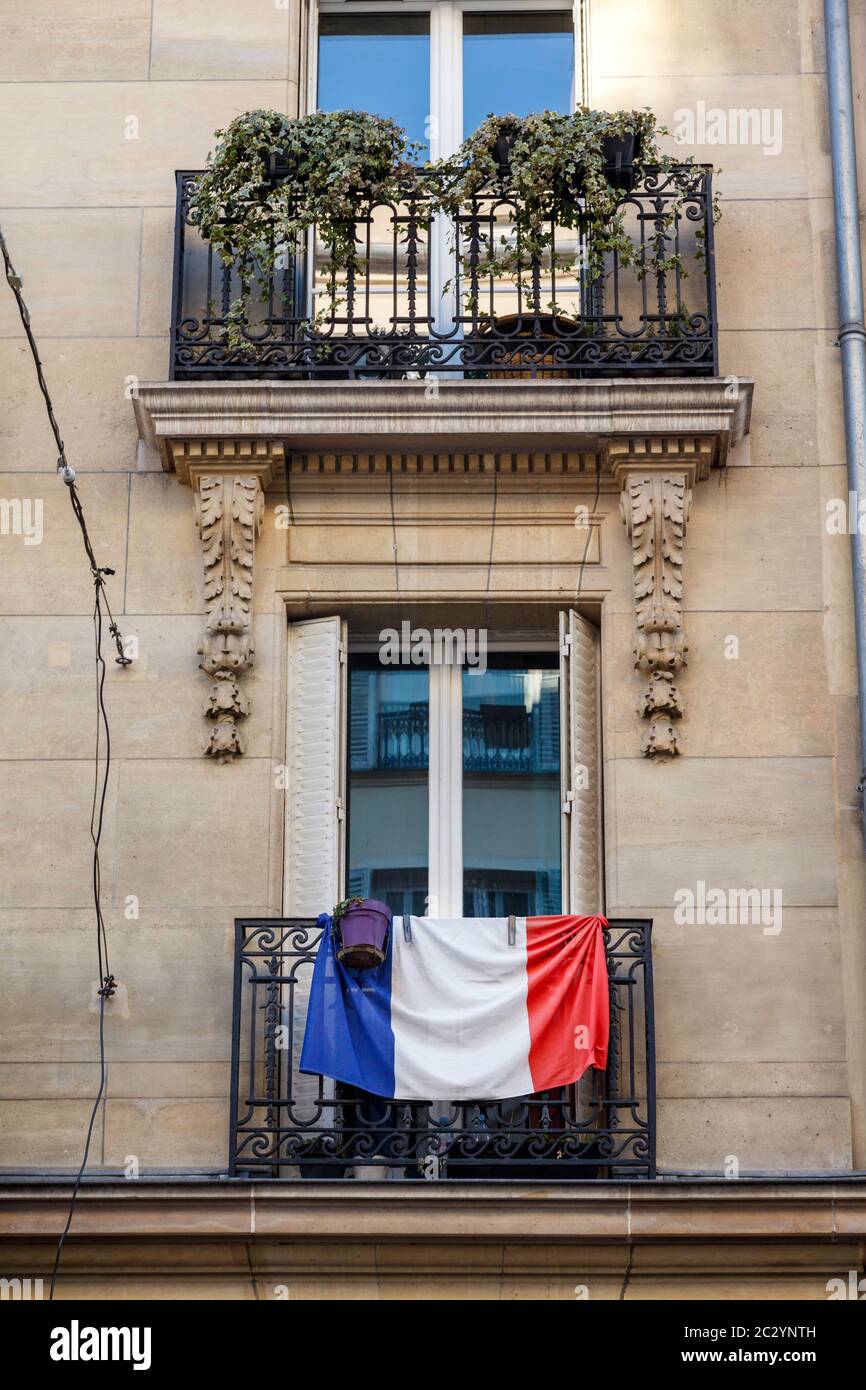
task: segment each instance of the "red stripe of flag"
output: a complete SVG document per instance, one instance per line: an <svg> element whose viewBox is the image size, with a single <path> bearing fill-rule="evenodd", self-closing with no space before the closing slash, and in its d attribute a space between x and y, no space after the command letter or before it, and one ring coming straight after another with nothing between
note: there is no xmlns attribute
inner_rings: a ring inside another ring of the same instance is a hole
<svg viewBox="0 0 866 1390"><path fill-rule="evenodd" d="M555 916L526 918L527 962L527 1004L530 1032L529 1064L534 1090L543 1091L575 1082L589 1066L606 1068L609 1036L609 989L606 957L602 932L607 923L603 917Z"/></svg>

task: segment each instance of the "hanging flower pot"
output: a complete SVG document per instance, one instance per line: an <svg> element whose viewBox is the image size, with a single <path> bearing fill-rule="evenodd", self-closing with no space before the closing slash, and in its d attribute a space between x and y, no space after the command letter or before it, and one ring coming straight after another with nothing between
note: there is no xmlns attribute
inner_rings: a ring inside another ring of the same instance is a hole
<svg viewBox="0 0 866 1390"><path fill-rule="evenodd" d="M385 958L387 939L392 917L390 908L381 901L361 898L356 896L341 903L334 909L333 918L336 935L336 955L343 965L353 969L369 969L382 963Z"/></svg>
<svg viewBox="0 0 866 1390"><path fill-rule="evenodd" d="M512 152L518 133L518 128L516 124L505 121L500 124L498 133L495 140L493 154L499 170L500 177L507 178L511 171L511 162Z"/></svg>
<svg viewBox="0 0 866 1390"><path fill-rule="evenodd" d="M630 192L636 183L636 165L640 155L640 142L641 130L637 128L625 133L605 136L602 141L603 172L607 181L615 189Z"/></svg>

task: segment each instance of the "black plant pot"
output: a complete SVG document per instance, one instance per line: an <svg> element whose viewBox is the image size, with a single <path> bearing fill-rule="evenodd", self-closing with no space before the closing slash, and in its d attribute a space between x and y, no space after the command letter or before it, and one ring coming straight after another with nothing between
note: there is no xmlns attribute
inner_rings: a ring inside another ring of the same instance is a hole
<svg viewBox="0 0 866 1390"><path fill-rule="evenodd" d="M636 181L635 165L640 151L640 136L638 132L631 131L622 136L603 136L602 145L603 165L605 176L613 188L631 193ZM495 142L493 153L501 178L505 179L510 175L512 154L517 135L516 128L503 126ZM553 189L556 201L563 201L568 197L580 194L584 180L584 174L581 166L576 166L568 179L563 181L562 187Z"/></svg>
<svg viewBox="0 0 866 1390"><path fill-rule="evenodd" d="M503 126L495 142L494 149L494 157L498 166L500 177L507 178L511 171L511 160L513 149L517 136L516 126Z"/></svg>
<svg viewBox="0 0 866 1390"><path fill-rule="evenodd" d="M322 1162L302 1160L297 1164L302 1178L308 1180L318 1180L330 1178L343 1178L345 1173L344 1166L337 1164L330 1164Z"/></svg>
<svg viewBox="0 0 866 1390"><path fill-rule="evenodd" d="M605 177L611 186L622 191L631 192L636 182L636 173L635 164L638 158L640 137L636 131L632 131L622 136L608 136L603 138L602 148Z"/></svg>
<svg viewBox="0 0 866 1390"><path fill-rule="evenodd" d="M262 152L267 174L267 186L273 187L284 182L295 173L297 165L297 155L288 156L282 151L276 152L266 149Z"/></svg>

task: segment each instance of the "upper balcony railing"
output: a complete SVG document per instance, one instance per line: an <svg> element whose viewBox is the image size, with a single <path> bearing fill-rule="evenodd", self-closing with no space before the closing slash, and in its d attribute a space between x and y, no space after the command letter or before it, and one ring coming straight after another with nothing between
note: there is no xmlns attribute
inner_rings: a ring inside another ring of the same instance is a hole
<svg viewBox="0 0 866 1390"><path fill-rule="evenodd" d="M311 231L306 242L277 248L276 270L243 286L237 267L226 267L188 219L188 201L194 173L178 173L171 362L172 377L394 380L442 375L469 378L562 378L717 374L718 370L711 171L698 165L644 171L632 189L623 192L618 206L635 253L629 265L614 251L605 253L603 274L591 252L593 229L581 214L575 228L549 223L550 245L532 261L521 253L519 217L506 180L497 180L472 196L454 222L434 217L409 180L400 201L371 206L355 223L356 260L340 273L336 291L329 284L329 250ZM491 249L513 249L522 268L519 277L503 276L484 268Z"/></svg>

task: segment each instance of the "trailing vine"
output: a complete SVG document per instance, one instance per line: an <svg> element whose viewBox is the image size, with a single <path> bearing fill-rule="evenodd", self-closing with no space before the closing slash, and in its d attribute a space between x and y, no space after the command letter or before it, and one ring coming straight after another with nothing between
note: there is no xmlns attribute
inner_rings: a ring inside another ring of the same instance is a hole
<svg viewBox="0 0 866 1390"><path fill-rule="evenodd" d="M489 115L463 143L454 159L417 167L418 149L392 119L355 111L317 112L296 119L263 109L242 114L217 133L218 144L191 190L188 215L227 266L238 271L242 295L229 307L225 337L230 348L243 348L246 306L255 274L266 284L280 257L300 245L311 226L327 249L324 289L327 305L319 310L312 327L328 319L344 298L349 277L358 270L356 226L377 204L398 204L410 195L422 201L425 217L444 213L455 226L480 199L489 202L501 188L511 228L484 231L476 218L471 252L460 246L464 299L475 308L472 286L481 278L511 278L528 308L538 313L542 266L559 273L575 269L582 245L589 282L602 279L613 254L622 266L634 265L638 277L673 270L687 274L669 242L682 206L695 197L696 181L680 175L667 188L643 249L628 233L623 196L636 177L665 173L693 161L662 154L658 138L669 133L648 110L604 112L581 107L569 116L548 110L522 117ZM555 246L555 228L575 231L575 252L564 253ZM552 301L545 308L561 313Z"/></svg>
<svg viewBox="0 0 866 1390"><path fill-rule="evenodd" d="M647 260L625 226L626 210L621 203L632 166L636 178L651 169L664 173L689 161L663 154L657 141L669 131L658 125L651 111L601 112L580 106L571 116L547 110L524 117L489 115L461 146L456 157L457 176L445 181L439 207L453 218L496 185L506 186L512 234L481 233L473 265L464 249L461 256L464 283L474 277L511 278L530 310L540 310L538 268L545 264L559 273L574 269L579 257L555 250L555 228L579 230L585 238L585 265L591 282L604 276L608 257L615 252L621 266L635 265L638 276L682 267L680 256L667 252L668 238L682 205L694 195L688 180L676 184L655 221ZM614 150L632 137L632 156L617 169ZM560 313L559 306L552 302L544 307ZM507 149L507 168L501 158Z"/></svg>
<svg viewBox="0 0 866 1390"><path fill-rule="evenodd" d="M356 265L355 223L374 204L399 198L418 148L408 143L404 131L391 119L357 111L317 112L295 119L270 110L255 110L236 117L224 130L217 131L218 143L208 158L207 169L194 183L189 202L189 216L226 265L238 269L242 293L229 310L228 345L242 347L244 306L256 271L265 279L286 249L299 245L308 228L315 226L328 251L325 286L332 306L339 302L346 273Z"/></svg>

